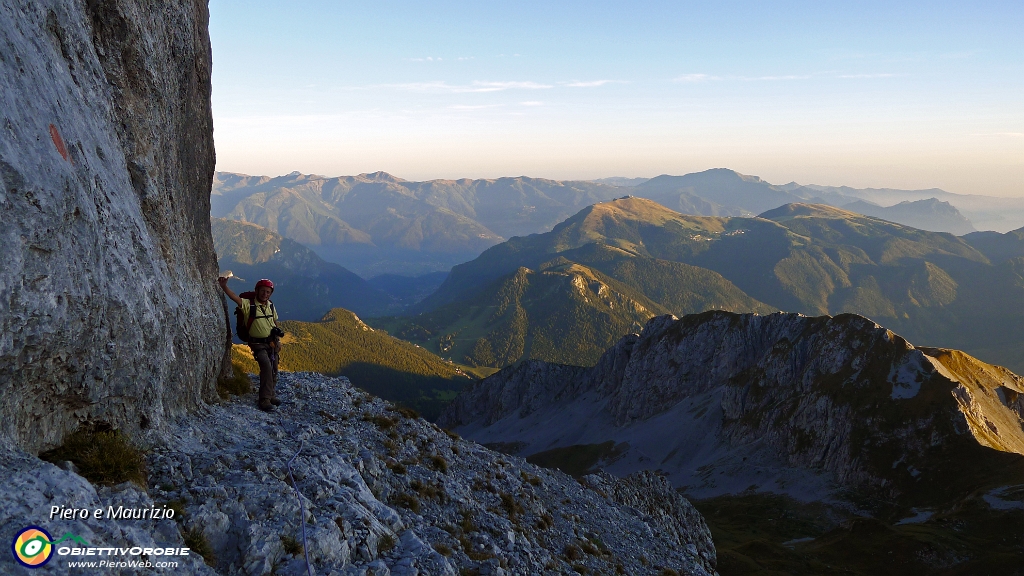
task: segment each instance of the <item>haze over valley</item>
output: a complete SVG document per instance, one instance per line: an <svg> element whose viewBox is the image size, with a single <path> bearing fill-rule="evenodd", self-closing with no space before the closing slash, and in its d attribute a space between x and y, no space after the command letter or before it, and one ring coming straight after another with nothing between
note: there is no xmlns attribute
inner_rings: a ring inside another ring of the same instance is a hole
<svg viewBox="0 0 1024 576"><path fill-rule="evenodd" d="M436 282L453 264L454 269L437 291L421 290L422 303L408 300L403 305L366 283L361 296L338 284L333 298L304 299L311 312L290 311L291 318L312 320L339 304L366 316L403 316L375 323L457 362L499 368L525 357L587 365L630 328L659 313L687 314L712 309L759 312L778 310L815 314L859 313L890 326L918 342L961 348L988 361L1024 370L1017 349L1024 340L1017 257L1024 256L1023 232L979 232L953 205L937 199L903 200L888 209L873 203L883 192L772 184L722 168L679 177L663 176L624 187L595 182L562 182L524 177L483 180L408 182L384 173L337 178L293 174L276 178L218 174L214 187L213 215L252 223L282 232L328 259L371 279L385 273L412 278L437 269ZM910 198L943 191L888 191L889 197ZM592 287L586 290L556 289L551 282ZM222 256L222 268L234 260ZM347 304L336 298L349 293Z"/></svg>
<svg viewBox="0 0 1024 576"><path fill-rule="evenodd" d="M724 168L691 174L631 180L626 187L600 181L561 181L524 177L472 180L468 179L410 182L383 172L335 178L297 173L274 177L218 173L213 185L212 216L257 224L310 247L326 259L340 264L368 278L383 273L415 274L448 270L452 266L471 259L488 247L512 237L545 232L584 207L628 194L646 198L683 213L710 216L753 216L791 202L824 204L926 230L962 235L979 230L1008 231L1024 227L1024 203L1009 199L957 195L940 190L861 190L844 187L801 186L794 183L778 186Z"/></svg>

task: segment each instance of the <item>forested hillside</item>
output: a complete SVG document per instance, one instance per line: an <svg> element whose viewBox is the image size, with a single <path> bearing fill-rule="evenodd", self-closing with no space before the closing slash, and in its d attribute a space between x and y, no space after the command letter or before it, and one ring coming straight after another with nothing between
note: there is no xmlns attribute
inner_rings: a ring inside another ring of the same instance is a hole
<svg viewBox="0 0 1024 576"><path fill-rule="evenodd" d="M521 268L537 271L575 264L604 275L634 302L652 302L651 308L679 315L711 309L764 312L782 310L814 315L853 312L872 318L924 344L959 348L989 362L1024 371L1024 261L1019 234L973 234L965 237L929 232L823 205L790 204L752 218L701 217L679 214L644 198L625 198L589 206L548 233L512 239L485 251L479 258L454 268L439 290L414 308L420 315L400 321L375 321L442 354L440 341L459 338L467 323L450 320L461 303L487 300ZM610 332L621 330L607 313L597 321ZM572 334L586 330L572 323L565 328ZM507 365L507 360L495 357L496 366ZM523 357L541 358L523 349Z"/></svg>

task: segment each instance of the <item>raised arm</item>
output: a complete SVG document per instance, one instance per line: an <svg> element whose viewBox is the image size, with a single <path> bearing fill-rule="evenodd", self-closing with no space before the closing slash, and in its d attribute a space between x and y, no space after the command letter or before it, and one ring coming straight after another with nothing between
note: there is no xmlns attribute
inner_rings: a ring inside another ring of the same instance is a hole
<svg viewBox="0 0 1024 576"><path fill-rule="evenodd" d="M228 278L222 277L218 279L220 286L226 295L239 306L242 304L241 298L231 290L228 286Z"/></svg>

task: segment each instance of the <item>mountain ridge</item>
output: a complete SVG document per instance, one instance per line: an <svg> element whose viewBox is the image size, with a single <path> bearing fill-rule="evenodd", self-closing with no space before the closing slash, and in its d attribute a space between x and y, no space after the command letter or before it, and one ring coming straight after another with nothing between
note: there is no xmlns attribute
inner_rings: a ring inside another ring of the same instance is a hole
<svg viewBox="0 0 1024 576"><path fill-rule="evenodd" d="M624 191L656 201L680 212L701 215L749 217L787 203L820 203L841 206L863 201L885 202L863 191L829 188L771 184L758 177L745 175L723 167L680 176L663 175L650 179L628 179L628 188L597 181L554 180L527 176L473 179L438 179L422 182L408 181L384 172L334 177L296 173L275 177L253 177L232 173L217 173L211 199L212 216L255 222L315 249L325 259L341 264L367 277L381 273L422 273L443 270L479 255L483 250L508 238L543 232L588 205L616 198ZM973 231L970 222L952 206L939 210L928 203L886 208L864 208L866 212L884 211L889 219L929 230L957 232ZM1000 206L1005 215L1015 214Z"/></svg>
<svg viewBox="0 0 1024 576"><path fill-rule="evenodd" d="M409 315L424 314L470 297L521 267L537 271L562 259L602 272L677 315L717 308L736 311L788 310L813 315L849 312L865 315L925 344L963 349L985 360L1024 370L1014 346L1024 343L1024 313L1015 302L1024 295L1019 258L1024 257L1024 244L1018 234L997 235L980 233L963 237L926 231L825 205L792 203L751 218L682 215L641 197L623 197L585 208L546 233L514 238L487 250L474 260L455 267L436 292L409 310ZM680 278L670 283L669 269Z"/></svg>
<svg viewBox="0 0 1024 576"><path fill-rule="evenodd" d="M529 360L501 370L460 395L438 421L466 437L537 463L581 475L600 469L618 476L646 469L665 474L706 516L718 547L719 569L723 574L759 574L769 565L784 573L903 574L909 569L922 573L1011 573L1020 563L1019 539L1024 533L1017 515L1024 506L1023 378L954 350L914 346L898 335L856 314L816 317L780 313L767 316L712 311L679 318L664 316L651 319L640 334L626 335L590 369Z"/></svg>
<svg viewBox="0 0 1024 576"><path fill-rule="evenodd" d="M236 174L222 174L213 182L213 216L255 222L313 247L325 258L369 275L380 272L408 272L410 266L418 266L417 273L443 269L477 255L482 250L510 236L544 229L587 204L612 197L618 188L584 181L560 181L526 177L471 180L467 179L412 182L381 172L333 178L292 174L275 178L260 177L248 180Z"/></svg>
<svg viewBox="0 0 1024 576"><path fill-rule="evenodd" d="M492 248L472 262L455 267L436 292L410 309L410 314L399 318L374 318L367 321L398 336L422 344L438 354L470 365L501 367L529 357L588 366L597 360L604 348L657 314L698 312L710 308L770 312L774 308L747 295L719 273L690 264L659 259L651 252L657 249L658 227L674 226L698 244L703 242L701 234L729 234L721 219L681 215L644 198L626 197L587 207L547 233L516 238Z"/></svg>

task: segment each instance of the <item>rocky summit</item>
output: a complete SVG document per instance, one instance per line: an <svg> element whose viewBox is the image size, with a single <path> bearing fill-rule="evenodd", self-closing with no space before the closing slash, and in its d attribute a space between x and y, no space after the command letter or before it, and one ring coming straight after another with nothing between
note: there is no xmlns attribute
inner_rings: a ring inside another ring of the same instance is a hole
<svg viewBox="0 0 1024 576"><path fill-rule="evenodd" d="M110 506L176 508L179 512L173 519L49 521L50 533L72 532L94 545L178 546L206 542L206 562L194 552L178 569L195 574L306 574L306 551L315 574L355 575L558 574L715 574L716 555L709 531L699 513L660 475L646 471L620 479L602 473L575 479L484 448L352 387L347 380L310 373L283 373L278 389L284 404L272 415L255 410L251 395L210 407L146 435L148 492L131 483L97 489L76 474L70 462L60 468L13 449L4 452L0 478L6 488L0 495L0 526L11 532L38 519L40 509L56 504L92 509ZM15 568L7 555L0 562L0 573ZM288 461L302 500L301 505L289 479Z"/></svg>
<svg viewBox="0 0 1024 576"><path fill-rule="evenodd" d="M455 400L438 422L467 436L540 461L581 460L623 476L640 469L661 469L688 494L703 497L754 490L781 492L803 499L827 498L840 491L855 491L885 505L934 504L975 485L985 475L1019 469L1024 440L1021 398L1024 380L1004 368L988 365L958 351L913 346L901 337L863 317L851 314L816 317L779 313L765 316L714 311L682 317L662 316L651 319L640 334L624 336L593 368L569 367L534 361L508 368L480 382Z"/></svg>

